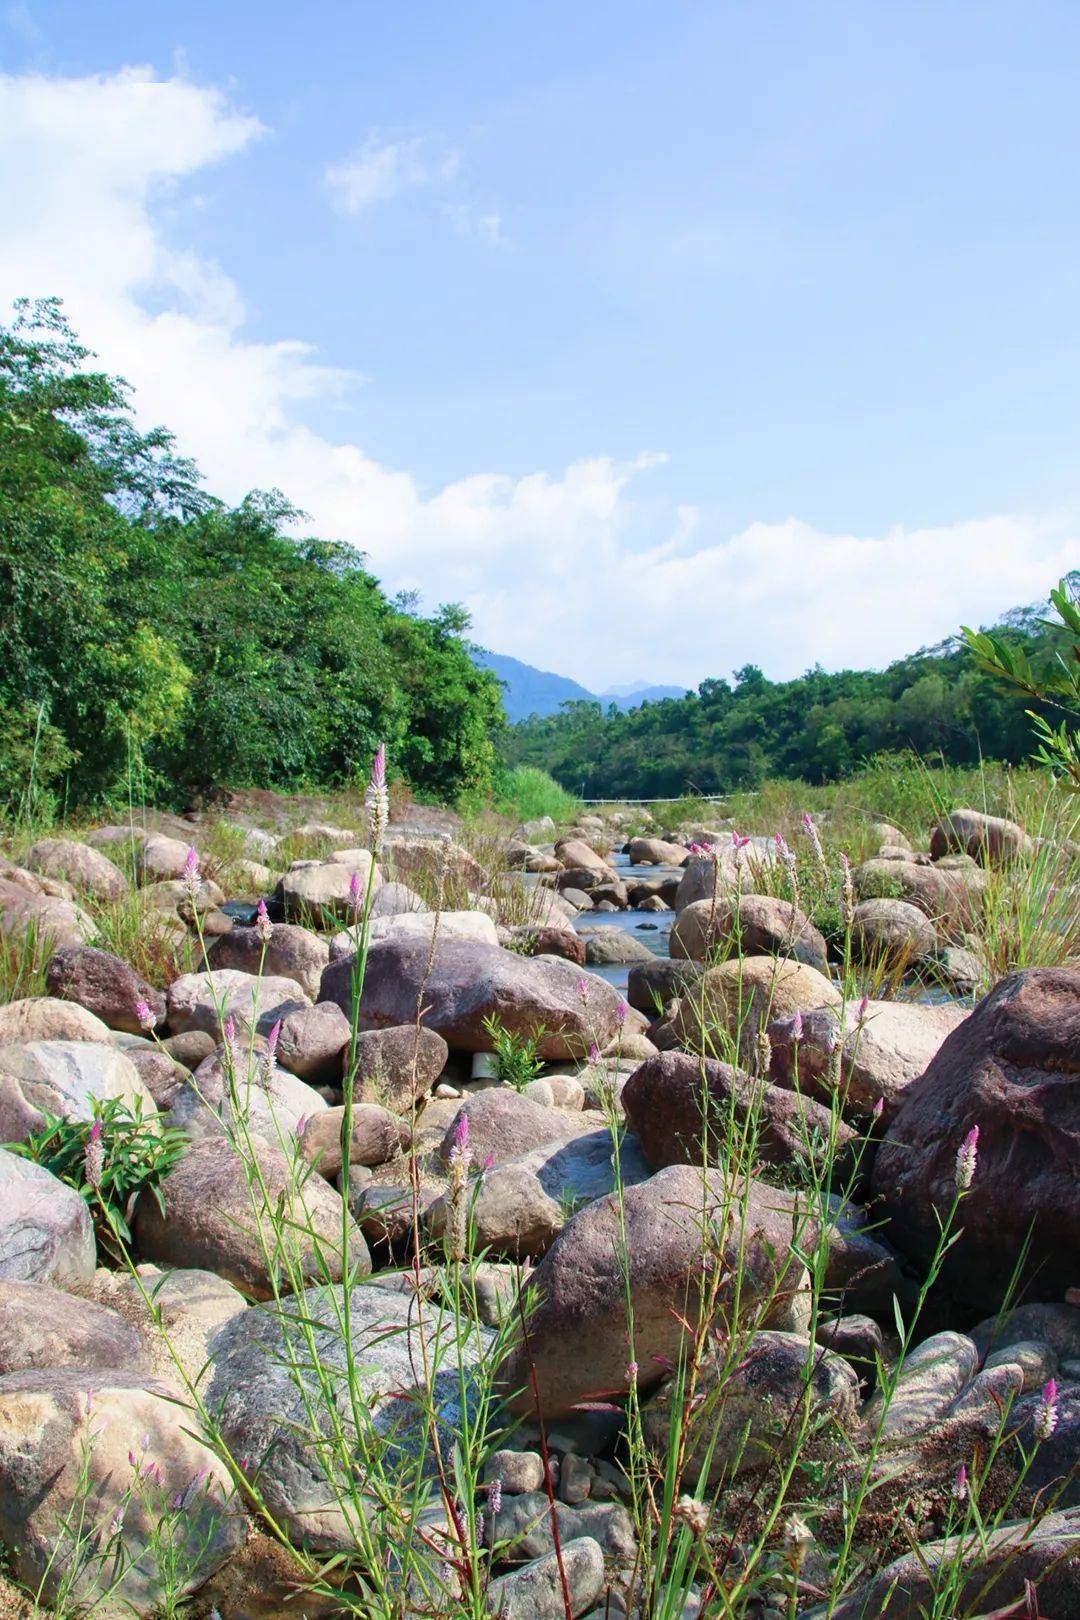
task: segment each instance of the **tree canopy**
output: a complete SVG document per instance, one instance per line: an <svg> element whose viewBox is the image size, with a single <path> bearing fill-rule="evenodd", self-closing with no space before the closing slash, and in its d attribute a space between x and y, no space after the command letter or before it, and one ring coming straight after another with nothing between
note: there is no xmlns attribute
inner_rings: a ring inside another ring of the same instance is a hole
<svg viewBox="0 0 1080 1620"><path fill-rule="evenodd" d="M210 496L166 429L137 430L125 383L92 369L57 300L22 301L10 326L0 328L0 803L21 793L28 773L52 778L74 804L119 795L135 770L141 791L174 802L219 786L334 787L350 783L382 740L414 791L446 801L492 788L504 719L498 682L470 658L467 615L454 604L421 618L407 602L391 603L352 546L296 534L301 516L279 492L253 493L234 508Z"/></svg>

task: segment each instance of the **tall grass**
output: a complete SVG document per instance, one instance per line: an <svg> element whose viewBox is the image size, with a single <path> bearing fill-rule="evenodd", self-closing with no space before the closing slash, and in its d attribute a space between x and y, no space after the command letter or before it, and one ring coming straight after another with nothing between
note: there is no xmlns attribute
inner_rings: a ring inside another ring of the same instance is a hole
<svg viewBox="0 0 1080 1620"><path fill-rule="evenodd" d="M550 817L556 824L565 825L575 822L582 812L581 801L558 784L546 771L532 766L516 766L506 771L501 779L495 796L494 807L501 814L518 822L525 822Z"/></svg>

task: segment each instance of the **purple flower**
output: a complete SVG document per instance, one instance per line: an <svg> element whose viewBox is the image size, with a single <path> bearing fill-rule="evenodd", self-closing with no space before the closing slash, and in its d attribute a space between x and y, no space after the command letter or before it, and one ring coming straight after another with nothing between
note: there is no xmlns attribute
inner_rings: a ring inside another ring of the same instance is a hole
<svg viewBox="0 0 1080 1620"><path fill-rule="evenodd" d="M463 1111L459 1116L454 1129L449 1155L449 1159L452 1164L463 1165L467 1163L469 1158L469 1148L470 1126L468 1114Z"/></svg>
<svg viewBox="0 0 1080 1620"><path fill-rule="evenodd" d="M601 1055L599 1045L594 1042L590 1045L588 1054L590 1061L595 1062L599 1060Z"/></svg>
<svg viewBox="0 0 1080 1620"><path fill-rule="evenodd" d="M182 873L182 882L186 892L193 902L197 897L200 885L200 870L198 853L194 847L189 847L185 860Z"/></svg>
<svg viewBox="0 0 1080 1620"><path fill-rule="evenodd" d="M629 1385L633 1386L636 1384L639 1372L639 1364L635 1361L631 1361L626 1368L626 1375Z"/></svg>
<svg viewBox="0 0 1080 1620"><path fill-rule="evenodd" d="M373 758L369 783L365 797L369 828L369 841L373 853L377 854L381 848L389 817L389 799L386 781L386 748L384 743L380 743Z"/></svg>
<svg viewBox="0 0 1080 1620"><path fill-rule="evenodd" d="M305 1133L309 1123L309 1118L305 1115L301 1115L297 1120L294 1129L294 1133L298 1142L302 1142Z"/></svg>
<svg viewBox="0 0 1080 1620"><path fill-rule="evenodd" d="M627 1004L621 1001L616 1012L616 1019L617 1023L620 1028L624 1026L627 1020L629 1011Z"/></svg>
<svg viewBox="0 0 1080 1620"><path fill-rule="evenodd" d="M579 976L578 987L579 993L583 1001L588 999L588 984L585 976Z"/></svg>
<svg viewBox="0 0 1080 1620"><path fill-rule="evenodd" d="M861 998L858 1005L856 1022L858 1028L862 1028L866 1021L870 1002L869 996L864 994Z"/></svg>
<svg viewBox="0 0 1080 1620"><path fill-rule="evenodd" d="M271 941L273 934L273 926L264 900L260 899L257 906L255 927L259 938L265 944Z"/></svg>
<svg viewBox="0 0 1080 1620"><path fill-rule="evenodd" d="M114 1513L110 1521L108 1529L108 1533L110 1537L114 1537L119 1536L122 1531L124 1522L124 1504L121 1504Z"/></svg>
<svg viewBox="0 0 1080 1620"><path fill-rule="evenodd" d="M960 1465L957 1471L952 1489L952 1494L957 1501L964 1502L968 1495L968 1473L965 1465Z"/></svg>
<svg viewBox="0 0 1080 1620"><path fill-rule="evenodd" d="M140 998L135 1000L135 1012L137 1020L141 1028L148 1032L153 1031L157 1022L157 1018L146 1001Z"/></svg>
<svg viewBox="0 0 1080 1620"><path fill-rule="evenodd" d="M266 1039L266 1049L268 1055L273 1061L280 1038L282 1027L282 1020L278 1019L271 1028Z"/></svg>
<svg viewBox="0 0 1080 1620"><path fill-rule="evenodd" d="M104 1170L104 1162L103 1127L100 1119L95 1119L91 1127L84 1149L84 1171L87 1184L94 1190L100 1189Z"/></svg>
<svg viewBox="0 0 1080 1620"><path fill-rule="evenodd" d="M795 857L783 834L778 831L774 836L774 843L779 857L783 864L790 868L795 868Z"/></svg>
<svg viewBox="0 0 1080 1620"><path fill-rule="evenodd" d="M360 904L362 891L361 880L359 872L354 870L350 877L348 889L349 900L354 909L358 909Z"/></svg>
<svg viewBox="0 0 1080 1620"><path fill-rule="evenodd" d="M958 1192L963 1193L971 1188L977 1165L980 1128L976 1123L967 1134L956 1156L956 1187Z"/></svg>
<svg viewBox="0 0 1080 1620"><path fill-rule="evenodd" d="M731 830L731 843L733 848L737 851L743 849L753 841L750 835L741 835L734 829Z"/></svg>
<svg viewBox="0 0 1080 1620"><path fill-rule="evenodd" d="M1055 1379L1051 1377L1043 1388L1039 1402L1035 1410L1033 1421L1033 1429L1036 1441L1040 1443L1049 1439L1057 1428L1058 1422L1058 1385Z"/></svg>
<svg viewBox="0 0 1080 1620"><path fill-rule="evenodd" d="M884 1096L879 1096L875 1102L872 1111L872 1117L875 1121L880 1119L884 1110Z"/></svg>
<svg viewBox="0 0 1080 1620"><path fill-rule="evenodd" d="M804 1024L801 1009L796 1009L791 1021L791 1025L792 1041L797 1042L802 1040L804 1036Z"/></svg>

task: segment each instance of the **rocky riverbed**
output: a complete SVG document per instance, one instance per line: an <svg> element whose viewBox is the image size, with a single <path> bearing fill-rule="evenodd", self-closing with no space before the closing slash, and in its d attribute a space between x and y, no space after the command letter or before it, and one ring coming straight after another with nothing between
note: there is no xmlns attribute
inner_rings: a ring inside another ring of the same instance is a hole
<svg viewBox="0 0 1080 1620"><path fill-rule="evenodd" d="M960 809L913 841L889 825L866 829L871 853L852 865L811 820L796 841L721 825L645 829L631 811L491 835L481 850L458 828L392 825L373 857L366 829L317 823L283 833L159 817L38 838L0 866L0 924L10 993L0 1009L0 1431L0 1612L243 1618L344 1613L411 1616L787 1616L1080 1615L1080 968L1069 961L992 976L979 933L991 886L1032 858L1034 843L1015 823ZM136 916L155 949L119 953L119 917ZM1060 884L1076 884L1075 852L1061 850Z"/></svg>

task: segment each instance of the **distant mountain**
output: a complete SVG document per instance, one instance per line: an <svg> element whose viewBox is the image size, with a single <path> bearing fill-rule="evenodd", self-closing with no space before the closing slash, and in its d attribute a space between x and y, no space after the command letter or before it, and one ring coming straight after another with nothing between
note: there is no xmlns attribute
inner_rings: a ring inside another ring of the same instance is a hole
<svg viewBox="0 0 1080 1620"><path fill-rule="evenodd" d="M684 696L686 688L631 683L610 688L599 694L593 693L572 679L538 669L509 656L474 647L473 658L479 666L492 670L504 685L504 704L508 718L513 724L532 715L544 716L556 713L562 703L570 701L597 701L606 707L613 703L628 710L644 702Z"/></svg>

